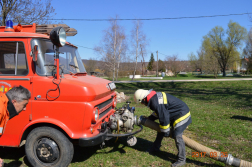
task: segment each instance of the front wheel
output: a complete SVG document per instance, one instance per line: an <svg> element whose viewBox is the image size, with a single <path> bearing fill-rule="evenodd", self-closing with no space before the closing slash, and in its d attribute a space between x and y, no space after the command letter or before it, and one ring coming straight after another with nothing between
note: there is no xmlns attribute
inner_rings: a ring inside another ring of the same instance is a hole
<svg viewBox="0 0 252 167"><path fill-rule="evenodd" d="M27 157L28 161L30 162L32 166L41 167L67 167L71 162L73 157L74 151L73 145L65 135L57 129L49 127L39 127L34 129L29 133L29 134L27 138L25 146L25 150Z"/></svg>

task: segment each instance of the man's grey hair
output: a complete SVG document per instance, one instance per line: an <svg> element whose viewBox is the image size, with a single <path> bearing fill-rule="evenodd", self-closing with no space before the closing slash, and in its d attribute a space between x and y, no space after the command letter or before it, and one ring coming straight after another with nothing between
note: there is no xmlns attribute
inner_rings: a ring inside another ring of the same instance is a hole
<svg viewBox="0 0 252 167"><path fill-rule="evenodd" d="M10 99L11 100L15 100L19 102L20 102L24 100L29 100L31 96L31 94L29 90L24 87L20 85L21 86L16 87L18 86L15 86L6 93L6 94Z"/></svg>

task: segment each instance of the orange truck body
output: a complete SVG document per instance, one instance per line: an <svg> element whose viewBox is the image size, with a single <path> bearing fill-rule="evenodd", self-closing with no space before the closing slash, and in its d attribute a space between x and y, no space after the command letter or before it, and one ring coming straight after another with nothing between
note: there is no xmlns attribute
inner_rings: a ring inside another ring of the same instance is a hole
<svg viewBox="0 0 252 167"><path fill-rule="evenodd" d="M73 73L63 74L59 86L61 90L51 91L47 94L48 90L57 88L57 86L52 82L54 78L53 76L43 76L36 73L35 64L31 55L33 49L31 43L33 39L41 39L49 41L49 35L41 34L36 33L36 24L28 26L14 26L14 32L5 32L5 27L0 27L0 44L3 43L14 42L23 43L27 67L27 72L24 74L7 74L3 72L1 74L1 62L4 59L0 59L0 91L5 92L5 93L14 86L22 85L31 92L31 97L25 111L23 111L17 116L8 121L4 134L0 138L0 146L19 147L26 138L31 130L37 127L46 125L54 127L61 130L70 138L79 141L79 145L88 146L101 143L104 139L101 134L101 128L102 124L108 122L110 116L115 112L116 95L115 91L110 89L108 85L111 81L81 73L71 74ZM95 107L99 107L99 117L96 122L92 122ZM78 48L71 44L67 43L66 46ZM48 97L49 94L52 97L60 96L55 99ZM4 50L0 48L0 56ZM55 80L54 82L59 83L59 80Z"/></svg>

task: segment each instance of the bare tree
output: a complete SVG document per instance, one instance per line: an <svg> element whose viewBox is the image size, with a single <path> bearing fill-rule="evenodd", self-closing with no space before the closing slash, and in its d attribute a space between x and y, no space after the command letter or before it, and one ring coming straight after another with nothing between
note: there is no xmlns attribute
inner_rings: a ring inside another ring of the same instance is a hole
<svg viewBox="0 0 252 167"><path fill-rule="evenodd" d="M11 11L13 10L15 3L16 5L17 0L2 0L0 1L1 9L1 24L2 26L5 25L6 21L6 19Z"/></svg>
<svg viewBox="0 0 252 167"><path fill-rule="evenodd" d="M1 20L0 24L5 27L6 21L8 18L12 19L14 23L27 24L35 23L40 24L45 24L51 22L47 19L51 19L55 14L54 12L55 10L51 5L51 0L0 0L1 10Z"/></svg>
<svg viewBox="0 0 252 167"><path fill-rule="evenodd" d="M174 74L176 78L177 76L177 74L184 68L182 63L181 62L178 57L178 55L174 55L172 56L167 56L166 59L166 65L167 69L172 71Z"/></svg>
<svg viewBox="0 0 252 167"><path fill-rule="evenodd" d="M123 31L119 33L118 45L118 49L116 55L117 53L117 62L116 77L116 82L118 79L118 75L120 67L121 59L122 61L122 56L124 56L127 49L127 46L125 38L126 38L124 32L125 31Z"/></svg>
<svg viewBox="0 0 252 167"><path fill-rule="evenodd" d="M147 44L146 36L143 32L142 29L142 25L143 25L141 21L139 20L133 22L134 24L134 26L131 32L131 42L133 50L134 53L135 51L135 66L132 80L134 80L135 74L136 74L137 66L138 57L139 57L141 52L144 53L146 53L145 49ZM142 50L143 51L139 51L140 47Z"/></svg>
<svg viewBox="0 0 252 167"><path fill-rule="evenodd" d="M90 73L90 72L94 72L96 68L97 64L97 61L91 58L90 58L85 65L86 71Z"/></svg>
<svg viewBox="0 0 252 167"><path fill-rule="evenodd" d="M193 68L196 69L201 69L201 75L204 70L205 74L212 73L213 73L215 78L217 78L217 74L220 69L217 58L210 52L206 52L207 48L208 45L204 45L204 43L203 43L201 48L197 52L197 58L192 52L191 55L189 57L190 62Z"/></svg>
<svg viewBox="0 0 252 167"><path fill-rule="evenodd" d="M96 52L97 52L102 56L102 60L106 63L105 64L108 68L113 73L112 76L113 81L118 77L118 73L122 56L126 51L126 37L124 32L123 27L119 26L117 21L118 17L117 15L115 19L112 18L110 21L110 27L106 30L104 32L104 36L102 42L101 41L101 46L95 47Z"/></svg>

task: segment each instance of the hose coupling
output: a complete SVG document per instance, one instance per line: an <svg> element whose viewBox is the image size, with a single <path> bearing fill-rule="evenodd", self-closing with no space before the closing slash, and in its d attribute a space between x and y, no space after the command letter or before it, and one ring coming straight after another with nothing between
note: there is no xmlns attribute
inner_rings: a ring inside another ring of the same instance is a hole
<svg viewBox="0 0 252 167"><path fill-rule="evenodd" d="M138 120L137 123L137 125L144 125L147 119L146 117L141 115Z"/></svg>
<svg viewBox="0 0 252 167"><path fill-rule="evenodd" d="M224 162L228 165L232 165L233 163L234 157L230 154L229 153L227 159L226 157L226 162Z"/></svg>

